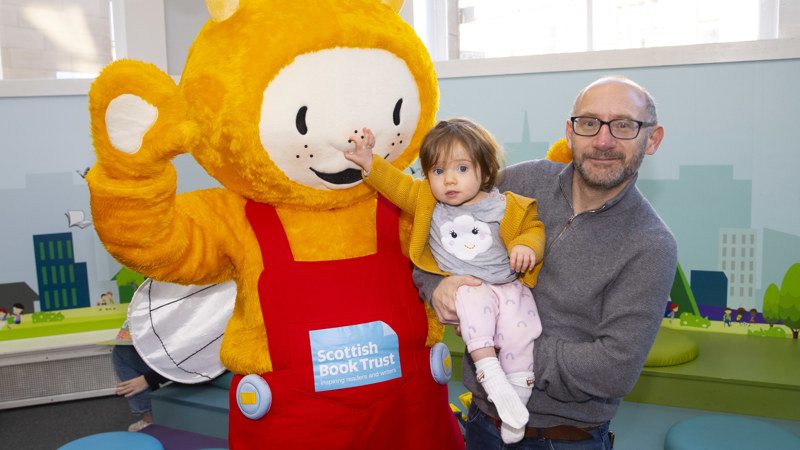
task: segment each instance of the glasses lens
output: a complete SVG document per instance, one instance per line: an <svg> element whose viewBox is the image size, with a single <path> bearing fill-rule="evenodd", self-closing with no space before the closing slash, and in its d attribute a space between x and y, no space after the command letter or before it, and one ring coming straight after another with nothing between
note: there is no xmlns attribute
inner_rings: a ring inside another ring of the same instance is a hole
<svg viewBox="0 0 800 450"><path fill-rule="evenodd" d="M615 119L608 122L604 122L599 119L591 117L575 117L573 120L573 131L579 135L588 136L594 136L598 134L602 126L606 124L608 125L612 136L619 139L632 139L638 136L640 126L638 122L630 119Z"/></svg>
<svg viewBox="0 0 800 450"><path fill-rule="evenodd" d="M573 120L573 129L577 134L587 136L592 136L598 133L601 122L597 119L589 117L578 117Z"/></svg>
<svg viewBox="0 0 800 450"><path fill-rule="evenodd" d="M633 120L625 119L615 119L615 120L610 121L611 134L615 137L623 139L631 139L637 136L639 128L639 124Z"/></svg>

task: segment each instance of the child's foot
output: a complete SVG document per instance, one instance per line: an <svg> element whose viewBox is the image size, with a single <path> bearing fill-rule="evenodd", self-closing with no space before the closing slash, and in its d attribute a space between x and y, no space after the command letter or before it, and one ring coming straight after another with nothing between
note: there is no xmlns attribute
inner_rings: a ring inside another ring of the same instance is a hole
<svg viewBox="0 0 800 450"><path fill-rule="evenodd" d="M143 420L140 420L130 425L128 429L129 432L137 432L146 427L152 424Z"/></svg>
<svg viewBox="0 0 800 450"><path fill-rule="evenodd" d="M521 441L525 437L526 427L518 428L511 427L510 425L502 421L500 430L501 432L501 437L504 443L509 444L515 443Z"/></svg>
<svg viewBox="0 0 800 450"><path fill-rule="evenodd" d="M476 371L477 379L487 392L489 400L494 403L501 421L514 428L524 428L528 422L529 414L526 405L523 404L515 390L509 382L505 374L499 364L498 358L484 358L476 362Z"/></svg>

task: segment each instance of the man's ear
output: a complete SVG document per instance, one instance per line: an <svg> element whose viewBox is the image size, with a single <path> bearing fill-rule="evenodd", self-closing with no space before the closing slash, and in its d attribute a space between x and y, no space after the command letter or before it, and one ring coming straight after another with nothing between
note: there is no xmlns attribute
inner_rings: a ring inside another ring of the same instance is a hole
<svg viewBox="0 0 800 450"><path fill-rule="evenodd" d="M655 154L664 136L664 130L662 126L656 125L648 138L645 151L645 154L651 155Z"/></svg>
<svg viewBox="0 0 800 450"><path fill-rule="evenodd" d="M565 134L568 148L572 149L573 148L571 140L572 140L573 133L572 124L570 120L567 120L565 127Z"/></svg>

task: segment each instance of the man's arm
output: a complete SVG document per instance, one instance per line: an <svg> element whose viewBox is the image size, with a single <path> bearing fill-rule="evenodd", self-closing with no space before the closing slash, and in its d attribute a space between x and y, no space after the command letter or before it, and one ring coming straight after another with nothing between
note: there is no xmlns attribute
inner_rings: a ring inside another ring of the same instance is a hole
<svg viewBox="0 0 800 450"><path fill-rule="evenodd" d="M581 402L596 398L607 399L624 397L631 391L637 380L659 328L674 277L677 262L675 244L671 236L653 237L649 247L641 249L636 256L628 261L616 280L609 284L602 299L603 303L601 314L592 330L593 338L589 340L577 340L562 336L548 336L546 323L545 332L536 342L534 352L536 364L536 389L544 390L551 397L564 402Z"/></svg>
<svg viewBox="0 0 800 450"><path fill-rule="evenodd" d="M427 272L415 267L413 271L413 280L419 291L420 297L430 305L436 314L439 322L445 325L457 326L459 322L455 306L455 297L456 292L460 286L465 285L477 286L481 284L480 280L469 275L456 275L445 277Z"/></svg>

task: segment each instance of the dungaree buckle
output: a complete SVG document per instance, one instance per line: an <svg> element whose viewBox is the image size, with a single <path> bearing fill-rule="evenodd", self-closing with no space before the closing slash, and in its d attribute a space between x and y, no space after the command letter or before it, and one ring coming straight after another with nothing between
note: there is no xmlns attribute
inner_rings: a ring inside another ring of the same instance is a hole
<svg viewBox="0 0 800 450"><path fill-rule="evenodd" d="M437 383L441 385L446 385L450 380L452 376L452 362L449 349L444 343L438 342L431 348L430 359L430 365L432 376Z"/></svg>
<svg viewBox="0 0 800 450"><path fill-rule="evenodd" d="M263 417L269 411L272 401L272 394L268 384L260 375L251 374L242 378L237 385L236 394L237 405L244 416L252 420L257 420Z"/></svg>

